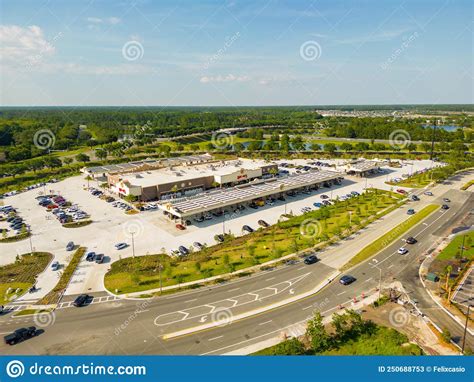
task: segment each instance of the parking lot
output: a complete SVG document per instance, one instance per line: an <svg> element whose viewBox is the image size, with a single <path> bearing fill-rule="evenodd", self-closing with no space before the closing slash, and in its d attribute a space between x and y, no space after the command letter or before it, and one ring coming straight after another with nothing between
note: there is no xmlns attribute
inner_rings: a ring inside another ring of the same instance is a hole
<svg viewBox="0 0 474 382"><path fill-rule="evenodd" d="M432 162L425 160L412 162L400 168L383 167L384 172L366 178L344 175L345 180L339 185L320 189L307 194L303 193L288 198L284 201L275 200L273 204L266 204L255 209L236 210L201 222L195 222L184 230L178 230L172 222L156 209L150 209L134 215L125 214L123 209L114 207L112 203L92 195L83 176L72 177L47 187L52 189L51 193L62 195L66 200L70 200L91 214L93 223L87 226L71 229L59 225L43 207L38 206L37 197L42 190L35 189L3 199L4 204L12 204L29 223L33 234L32 243L34 250L52 252L62 266L69 262L72 253L65 249L68 242L87 247L87 251L104 254L104 262L99 264L83 259L74 275L68 288L66 294L74 294L103 290L103 277L111 262L133 255L133 248L136 256L158 253L163 250L169 253L181 246L189 247L195 242L211 245L215 244L215 236L224 232L239 236L246 233L242 229L245 224L254 229L259 227L258 221L263 220L269 224L275 224L283 213L301 214L304 208L315 208L313 204L322 202L321 194L325 194L331 199L355 192L362 193L366 186L389 190L393 187L384 183L387 179L410 172L412 168L419 170L432 167ZM0 243L3 255L0 259L0 265L13 262L16 255L31 251L28 239L13 243ZM27 297L40 297L47 293L57 282L57 273L48 268L38 279L38 292ZM114 245L123 242L129 244L126 248L118 250ZM296 165L304 165L307 160L296 160L290 162ZM89 186L99 189L98 185L93 180ZM299 171L290 167L289 172ZM132 236L134 243L132 247Z"/></svg>
<svg viewBox="0 0 474 382"><path fill-rule="evenodd" d="M471 267L467 272L466 277L462 283L458 288L454 294L452 300L458 304L466 310L469 305L474 305L474 267ZM472 307L470 314L474 314Z"/></svg>

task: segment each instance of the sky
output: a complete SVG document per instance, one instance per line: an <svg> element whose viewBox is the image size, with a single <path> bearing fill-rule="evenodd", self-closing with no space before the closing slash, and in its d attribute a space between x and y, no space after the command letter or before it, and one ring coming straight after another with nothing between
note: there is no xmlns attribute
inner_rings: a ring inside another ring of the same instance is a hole
<svg viewBox="0 0 474 382"><path fill-rule="evenodd" d="M80 0L0 0L0 106L184 106L300 105L387 104L422 104L473 103L473 2L465 0L303 1L256 0L252 1Z"/></svg>

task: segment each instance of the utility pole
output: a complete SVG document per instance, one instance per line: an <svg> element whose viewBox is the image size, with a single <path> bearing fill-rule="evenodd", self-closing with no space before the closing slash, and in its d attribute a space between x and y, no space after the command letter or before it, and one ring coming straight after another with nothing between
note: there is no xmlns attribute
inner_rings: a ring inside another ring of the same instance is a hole
<svg viewBox="0 0 474 382"><path fill-rule="evenodd" d="M34 253L33 252L33 249L31 236L32 236L31 230L32 229L28 228L29 238L30 250L30 254Z"/></svg>
<svg viewBox="0 0 474 382"><path fill-rule="evenodd" d="M225 235L225 213L223 210L223 235Z"/></svg>
<svg viewBox="0 0 474 382"><path fill-rule="evenodd" d="M471 305L468 305L466 317L465 326L463 335L463 339L461 352L464 353L465 343L467 328L469 319L470 309Z"/></svg>
<svg viewBox="0 0 474 382"><path fill-rule="evenodd" d="M161 274L162 268L161 259L160 257L159 268L159 275L160 291L160 296L162 293L162 279Z"/></svg>
<svg viewBox="0 0 474 382"><path fill-rule="evenodd" d="M461 258L462 258L464 250L465 239L467 235L463 235L463 238L461 248L461 255L460 253Z"/></svg>

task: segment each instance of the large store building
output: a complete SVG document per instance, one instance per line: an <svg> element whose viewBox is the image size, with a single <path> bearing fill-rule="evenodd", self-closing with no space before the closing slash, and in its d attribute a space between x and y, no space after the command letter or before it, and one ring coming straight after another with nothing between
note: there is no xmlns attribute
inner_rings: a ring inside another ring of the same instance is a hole
<svg viewBox="0 0 474 382"><path fill-rule="evenodd" d="M165 200L192 196L211 188L236 186L257 179L271 178L278 170L278 165L261 160L238 159L231 161L217 161L205 163L191 164L183 163L162 168L146 170L138 169L131 172L111 173L105 174L111 191L121 196L133 195L142 201Z"/></svg>

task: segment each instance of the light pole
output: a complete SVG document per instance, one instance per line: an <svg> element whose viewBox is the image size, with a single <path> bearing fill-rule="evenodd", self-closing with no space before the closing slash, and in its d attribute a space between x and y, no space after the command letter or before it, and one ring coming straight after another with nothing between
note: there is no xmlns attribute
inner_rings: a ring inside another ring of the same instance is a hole
<svg viewBox="0 0 474 382"><path fill-rule="evenodd" d="M468 305L466 318L464 331L463 335L463 339L461 352L464 353L465 343L467 328L469 319L470 309L471 305Z"/></svg>
<svg viewBox="0 0 474 382"><path fill-rule="evenodd" d="M161 258L160 256L159 269L159 276L160 292L160 296L162 293L162 279L161 275L162 269Z"/></svg>
<svg viewBox="0 0 474 382"><path fill-rule="evenodd" d="M134 232L131 232L132 246L132 254L133 258L135 258L135 254L134 241Z"/></svg>
<svg viewBox="0 0 474 382"><path fill-rule="evenodd" d="M225 213L223 213L223 235L225 235Z"/></svg>
<svg viewBox="0 0 474 382"><path fill-rule="evenodd" d="M31 236L32 236L31 230L32 229L28 228L29 238L30 250L30 254L34 253L33 252L33 249Z"/></svg>

